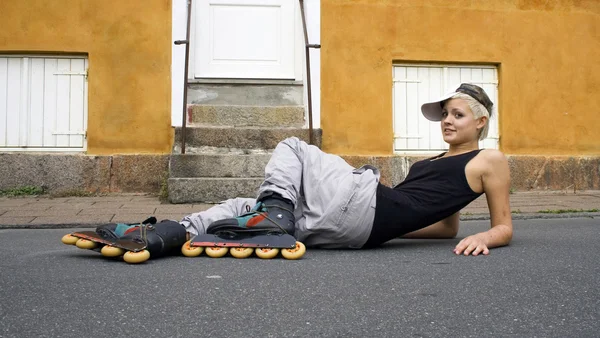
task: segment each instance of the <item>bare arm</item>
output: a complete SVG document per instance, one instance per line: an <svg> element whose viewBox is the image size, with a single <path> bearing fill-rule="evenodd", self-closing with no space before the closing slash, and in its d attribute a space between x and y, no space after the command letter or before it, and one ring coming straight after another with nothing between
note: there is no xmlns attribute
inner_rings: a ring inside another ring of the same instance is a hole
<svg viewBox="0 0 600 338"><path fill-rule="evenodd" d="M402 236L402 238L432 239L442 239L455 238L458 232L459 224L459 212L452 215L441 221L435 223L426 227L409 233Z"/></svg>
<svg viewBox="0 0 600 338"><path fill-rule="evenodd" d="M482 175L482 180L483 190L486 195L490 216L491 227L488 231L482 232L472 236L468 236L459 243L454 250L456 254L473 255L478 255L479 253L488 254L490 248L508 245L512 238L513 230L509 199L510 179L510 175L507 158L498 151L488 152L485 160L488 164Z"/></svg>

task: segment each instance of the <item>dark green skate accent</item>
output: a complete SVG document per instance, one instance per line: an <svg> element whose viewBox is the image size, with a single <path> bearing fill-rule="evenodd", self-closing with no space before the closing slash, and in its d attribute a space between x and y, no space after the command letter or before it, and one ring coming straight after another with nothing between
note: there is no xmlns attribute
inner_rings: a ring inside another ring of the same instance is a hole
<svg viewBox="0 0 600 338"><path fill-rule="evenodd" d="M125 235L126 231L133 227L137 226L133 224L130 224L118 223L116 227L115 232L116 236L121 237L124 235Z"/></svg>
<svg viewBox="0 0 600 338"><path fill-rule="evenodd" d="M265 211L263 207L263 203L262 202L258 202L252 209L251 211L236 218L238 227L246 228L247 226L246 225L250 219L251 219L255 217L260 217L264 213L260 213Z"/></svg>

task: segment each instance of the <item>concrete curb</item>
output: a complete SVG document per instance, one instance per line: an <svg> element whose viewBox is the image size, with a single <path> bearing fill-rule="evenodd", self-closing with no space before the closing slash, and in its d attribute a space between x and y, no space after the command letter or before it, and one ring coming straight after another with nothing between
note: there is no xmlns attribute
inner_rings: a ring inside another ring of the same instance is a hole
<svg viewBox="0 0 600 338"><path fill-rule="evenodd" d="M578 212L576 213L562 213L558 214L546 213L523 213L513 214L512 217L513 220L519 220L542 219L558 219L565 218L563 219L576 218L593 218L600 217L600 212ZM488 220L491 218L486 214L480 215L465 215L460 217L461 221L484 220Z"/></svg>
<svg viewBox="0 0 600 338"><path fill-rule="evenodd" d="M586 218L600 218L600 212L582 212L578 213L567 213L557 214L535 213L531 213L513 214L512 220L550 219L563 219ZM62 229L73 228L77 229L86 228L94 228L105 223L83 223L75 224L67 223L65 224L13 224L15 225L7 224L0 224L0 230L7 229ZM461 216L461 221L471 221L490 220L489 215L482 214L480 215L469 215Z"/></svg>
<svg viewBox="0 0 600 338"><path fill-rule="evenodd" d="M81 224L26 224L4 225L5 224L0 225L0 230L9 229L65 229L69 228L86 229L92 229L102 224L96 223L83 223Z"/></svg>

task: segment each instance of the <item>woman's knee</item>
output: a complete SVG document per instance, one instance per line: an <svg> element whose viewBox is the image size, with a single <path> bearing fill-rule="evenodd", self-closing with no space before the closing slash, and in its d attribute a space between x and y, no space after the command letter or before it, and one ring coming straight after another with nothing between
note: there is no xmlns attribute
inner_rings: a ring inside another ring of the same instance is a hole
<svg viewBox="0 0 600 338"><path fill-rule="evenodd" d="M303 141L298 138L299 137L292 136L294 137L289 137L279 142L279 144L289 146L287 147L293 148L297 148Z"/></svg>

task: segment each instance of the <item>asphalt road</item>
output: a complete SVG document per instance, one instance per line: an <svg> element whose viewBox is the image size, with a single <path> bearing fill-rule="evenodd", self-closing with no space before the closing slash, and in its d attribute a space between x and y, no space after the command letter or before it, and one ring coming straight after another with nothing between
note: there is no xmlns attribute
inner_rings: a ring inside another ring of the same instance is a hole
<svg viewBox="0 0 600 338"><path fill-rule="evenodd" d="M457 240L395 240L378 249L361 251L337 250L310 250L300 261L196 257L168 257L137 265L105 259L98 253L60 244L60 238L69 230L0 230L0 337L172 337L176 336L247 337L554 337L600 337L600 290L600 219L583 218L577 219L525 220L515 222L515 236L511 246L492 250L489 256L470 257L456 256L451 252ZM486 221L470 221L463 224L459 238L485 229Z"/></svg>

